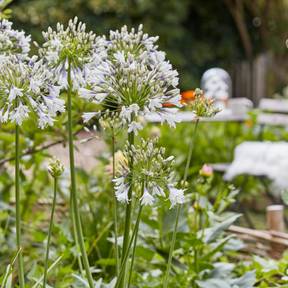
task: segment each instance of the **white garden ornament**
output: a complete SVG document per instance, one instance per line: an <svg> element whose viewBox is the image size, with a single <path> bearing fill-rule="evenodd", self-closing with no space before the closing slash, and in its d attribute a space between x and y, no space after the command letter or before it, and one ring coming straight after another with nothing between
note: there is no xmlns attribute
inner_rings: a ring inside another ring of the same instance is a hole
<svg viewBox="0 0 288 288"><path fill-rule="evenodd" d="M265 176L271 180L277 192L288 188L288 144L284 142L244 142L237 146L234 153L234 159L232 163L229 167L224 177L227 180L232 180L235 176L246 174L256 176Z"/></svg>

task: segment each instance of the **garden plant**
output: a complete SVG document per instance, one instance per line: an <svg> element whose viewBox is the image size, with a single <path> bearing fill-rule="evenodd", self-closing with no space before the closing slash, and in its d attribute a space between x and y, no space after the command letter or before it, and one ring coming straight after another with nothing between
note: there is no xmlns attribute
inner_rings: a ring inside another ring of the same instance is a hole
<svg viewBox="0 0 288 288"><path fill-rule="evenodd" d="M65 24L58 24L44 32L42 42L32 44L31 36L15 28L8 18L9 12L2 9L0 27L0 161L0 287L68 287L111 288L154 287L237 288L284 286L288 278L285 260L266 262L265 258L253 257L245 265L238 261L237 254L244 244L226 231L242 215L229 210L238 197L239 191L232 185L220 181L206 162L218 156L211 149L201 119L212 117L219 112L212 100L205 97L200 89L195 89L192 99L181 98L178 73L158 46L158 37L148 35L142 25L136 28L123 27L104 35L97 35L76 17ZM106 151L100 155L94 168L90 171L76 167L76 153L86 161L83 145L88 142L96 151L101 140L105 145ZM176 120L175 112L186 108L195 113L195 120L188 128ZM49 147L68 144L68 165L52 157ZM212 139L217 139L217 130L222 130L237 143L233 133L238 133L239 128L232 125L213 130ZM254 138L257 133L247 124L241 137ZM147 122L147 118L151 113L160 117L161 127ZM86 136L79 144L78 137L84 131Z"/></svg>

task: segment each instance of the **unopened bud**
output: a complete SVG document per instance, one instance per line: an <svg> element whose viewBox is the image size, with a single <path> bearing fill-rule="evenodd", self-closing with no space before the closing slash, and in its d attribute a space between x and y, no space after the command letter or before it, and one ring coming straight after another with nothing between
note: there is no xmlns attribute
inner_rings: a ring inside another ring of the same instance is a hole
<svg viewBox="0 0 288 288"><path fill-rule="evenodd" d="M211 177L213 174L213 168L210 166L206 164L204 164L200 170L199 173L202 176L207 177Z"/></svg>
<svg viewBox="0 0 288 288"><path fill-rule="evenodd" d="M56 178L61 176L64 171L64 166L59 159L53 158L48 165L48 171L52 177Z"/></svg>

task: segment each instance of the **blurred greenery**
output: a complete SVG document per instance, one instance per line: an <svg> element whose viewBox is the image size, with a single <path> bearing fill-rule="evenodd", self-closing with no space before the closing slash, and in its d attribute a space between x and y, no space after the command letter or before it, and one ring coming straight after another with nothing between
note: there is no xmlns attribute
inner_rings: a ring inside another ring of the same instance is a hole
<svg viewBox="0 0 288 288"><path fill-rule="evenodd" d="M245 46L252 46L252 52L254 56L263 51L270 51L280 54L286 51L285 42L287 36L286 29L288 21L287 12L287 3L283 1L217 0L125 0L15 0L11 6L13 10L13 19L18 27L30 33L36 41L42 42L41 31L46 30L49 25L54 26L57 21L65 22L76 15L87 24L88 28L94 30L99 34L108 34L110 29L119 29L122 25L126 24L130 27L143 23L145 31L152 35L160 35L159 45L161 49L167 52L168 57L180 73L181 89L188 89L199 87L201 76L206 69L215 66L219 66L231 71L234 63L242 59L247 59L250 53ZM246 28L248 35L248 40L243 42L243 35ZM240 7L235 4L239 2Z"/></svg>

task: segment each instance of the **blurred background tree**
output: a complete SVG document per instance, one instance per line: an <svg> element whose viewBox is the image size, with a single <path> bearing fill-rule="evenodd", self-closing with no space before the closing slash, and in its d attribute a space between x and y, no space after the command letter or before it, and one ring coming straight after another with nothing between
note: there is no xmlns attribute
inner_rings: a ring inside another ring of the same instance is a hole
<svg viewBox="0 0 288 288"><path fill-rule="evenodd" d="M10 17L11 13L11 9L7 8L7 6L13 1L11 0L3 0L1 1L0 2L0 19L6 19Z"/></svg>
<svg viewBox="0 0 288 288"><path fill-rule="evenodd" d="M100 34L107 34L110 29L116 29L124 25L133 26L143 23L145 31L152 35L160 35L159 46L167 52L169 58L181 74L181 89L190 89L199 85L202 73L207 69L214 66L218 66L232 72L235 63L246 60L250 63L260 54L269 52L273 57L272 73L275 74L269 91L274 91L286 84L287 74L287 48L288 0L180 0L52 0L15 0L11 6L13 10L13 19L18 26L31 33L36 41L41 41L41 30L45 30L49 25L54 26L57 21L64 22L76 15L87 24L89 29L93 29Z"/></svg>

